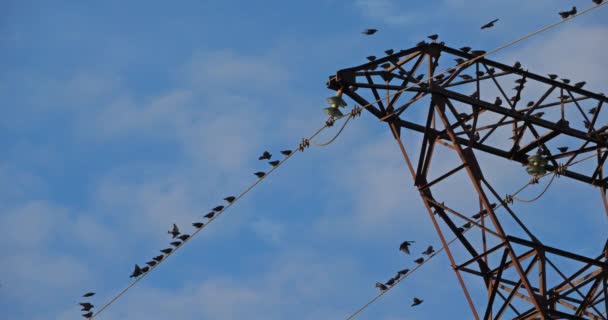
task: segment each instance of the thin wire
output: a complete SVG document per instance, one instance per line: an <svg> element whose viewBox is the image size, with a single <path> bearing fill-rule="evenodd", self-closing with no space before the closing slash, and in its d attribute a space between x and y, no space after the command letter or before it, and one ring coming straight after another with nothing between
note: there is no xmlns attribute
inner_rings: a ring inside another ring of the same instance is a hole
<svg viewBox="0 0 608 320"><path fill-rule="evenodd" d="M349 116L348 117L340 129L334 137L327 142L323 143L317 143L311 140L310 142L314 145L318 147L324 147L330 144L335 141L342 132L350 120L350 119L354 118L351 116L353 115Z"/></svg>
<svg viewBox="0 0 608 320"><path fill-rule="evenodd" d="M382 291L372 299L363 306L358 309L347 318L344 320L351 320L357 315L368 307L373 303L403 280L429 261L429 260L442 251L446 248L442 246L438 249L420 264L419 264L408 272L406 275L404 275L393 284L393 285ZM513 198L533 183L529 182L522 187L513 194ZM548 175L552 175L551 181L558 174L554 173L546 173L546 174L539 176L538 179L542 179ZM456 237L447 242L447 246L449 246L459 238ZM587 160L595 156L596 155L582 159L576 162L579 163ZM502 207L503 203L492 209L496 210ZM466 229L461 233L463 234L474 228ZM482 219L481 218L475 219L476 222ZM573 163L568 166L574 165L575 163ZM547 184L550 185L551 183Z"/></svg>
<svg viewBox="0 0 608 320"><path fill-rule="evenodd" d="M106 309L118 299L155 269L170 256L190 240L210 223L218 217L228 208L232 206L235 202L246 194L288 159L296 153L294 151L280 162L261 178L259 179L239 195L235 199L233 202L228 204L204 225L196 231L178 247L168 254L147 272L143 274L117 294L97 311L89 319L93 319ZM393 96L430 80L449 71L482 58L488 55L501 50L554 27L569 20L587 13L608 3L606 2L583 11L578 14L555 23L516 40L506 44L491 51L475 57L462 63L452 67L410 86L399 90L391 94L387 94L386 98ZM310 140L317 136L321 132L328 127L327 124L319 129L307 139ZM360 107L367 108L384 99L382 98ZM342 118L341 116L338 120Z"/></svg>
<svg viewBox="0 0 608 320"><path fill-rule="evenodd" d="M557 174L553 174L550 180L542 192L537 196L531 199L527 200L515 197L513 194L512 199L520 202L527 203L531 203L537 200L543 196L549 188L553 182Z"/></svg>

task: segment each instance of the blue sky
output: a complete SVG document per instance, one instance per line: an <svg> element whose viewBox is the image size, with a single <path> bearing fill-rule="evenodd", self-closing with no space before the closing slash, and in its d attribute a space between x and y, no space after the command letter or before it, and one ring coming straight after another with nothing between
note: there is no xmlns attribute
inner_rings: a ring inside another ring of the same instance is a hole
<svg viewBox="0 0 608 320"><path fill-rule="evenodd" d="M489 50L559 19L557 12L571 7L572 1L441 0L407 4L394 0L357 0L265 1L263 5L248 1L180 1L178 5L159 1L48 2L8 0L0 13L0 226L2 257L0 265L0 316L4 319L78 319L78 297L88 290L98 292L92 301L99 306L128 283L133 264L147 261L169 242L166 232L173 222L186 228L228 195L239 193L256 180L252 172L270 169L256 158L263 152L292 148L324 122L325 98L334 94L325 88L327 77L339 69L364 63L366 55L381 55L385 49L407 49L434 32L451 47L468 45ZM328 148L312 148L293 157L104 313L99 319L341 319L376 295L375 282L387 280L397 270L411 266L413 258L397 252L401 240L417 239L416 252L440 244L387 127L364 113ZM589 90L606 91L605 59L608 11L605 7L491 57L508 62L518 60L535 73L551 72L587 80ZM595 256L606 237L607 221L597 189L561 178L540 201L514 206L526 222L548 244ZM442 253L360 315L358 319L433 319L458 314L461 320L471 315L447 259ZM486 157L483 165L502 193L507 194L528 181L523 168ZM501 19L494 29L480 33L479 26L495 18ZM371 38L359 34L365 27L381 30ZM424 304L410 309L412 296L424 298ZM580 1L579 11L592 5L592 1Z"/></svg>

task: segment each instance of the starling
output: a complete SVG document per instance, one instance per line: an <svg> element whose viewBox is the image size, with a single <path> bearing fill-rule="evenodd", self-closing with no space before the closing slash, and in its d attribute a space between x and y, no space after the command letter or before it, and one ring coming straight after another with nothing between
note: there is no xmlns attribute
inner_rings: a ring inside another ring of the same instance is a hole
<svg viewBox="0 0 608 320"><path fill-rule="evenodd" d="M424 252L421 253L424 255L432 255L430 254L434 253L434 249L433 246L429 246Z"/></svg>
<svg viewBox="0 0 608 320"><path fill-rule="evenodd" d="M413 300L413 304L410 306L416 306L424 302L423 301L423 300L420 299L416 297L414 297Z"/></svg>
<svg viewBox="0 0 608 320"><path fill-rule="evenodd" d="M172 238L176 238L180 233L179 229L176 224L173 224L173 228L169 231L167 233L172 235Z"/></svg>
<svg viewBox="0 0 608 320"><path fill-rule="evenodd" d="M178 247L183 243L180 241L173 241L175 242L171 242L170 244L175 247L177 248Z"/></svg>
<svg viewBox="0 0 608 320"><path fill-rule="evenodd" d="M215 215L215 213L213 210L212 212L210 212L203 217L210 219L214 217L213 216Z"/></svg>
<svg viewBox="0 0 608 320"><path fill-rule="evenodd" d="M424 262L424 258L422 257L420 258L419 258L415 260L413 261L418 264L422 264Z"/></svg>
<svg viewBox="0 0 608 320"><path fill-rule="evenodd" d="M484 72L482 71L477 71L476 74L479 78L480 77L484 76Z"/></svg>
<svg viewBox="0 0 608 320"><path fill-rule="evenodd" d="M525 79L526 78L519 78L521 79L516 79L514 82L519 84L522 85L527 82Z"/></svg>
<svg viewBox="0 0 608 320"><path fill-rule="evenodd" d="M568 148L569 147L558 147L557 149L562 153L563 153L567 152Z"/></svg>
<svg viewBox="0 0 608 320"><path fill-rule="evenodd" d="M465 53L468 53L471 49L471 47L469 47L465 46L465 47L460 48L461 51Z"/></svg>
<svg viewBox="0 0 608 320"><path fill-rule="evenodd" d="M93 292L87 292L89 293L85 293L82 297L90 297L96 294Z"/></svg>
<svg viewBox="0 0 608 320"><path fill-rule="evenodd" d="M579 82L575 84L574 85L575 88L581 89L586 83L585 81L581 81L583 82Z"/></svg>
<svg viewBox="0 0 608 320"><path fill-rule="evenodd" d="M270 160L272 156L268 151L264 151L262 155L257 159L261 160Z"/></svg>
<svg viewBox="0 0 608 320"><path fill-rule="evenodd" d="M534 101L529 101L527 104L528 107L532 107L535 103Z"/></svg>
<svg viewBox="0 0 608 320"><path fill-rule="evenodd" d="M231 203L237 198L233 196L229 196L223 199L229 203Z"/></svg>
<svg viewBox="0 0 608 320"><path fill-rule="evenodd" d="M361 33L367 35L371 35L375 34L378 30L376 29L366 29Z"/></svg>
<svg viewBox="0 0 608 320"><path fill-rule="evenodd" d="M417 42L416 46L419 47L426 45L426 42L424 41L422 41L418 43Z"/></svg>
<svg viewBox="0 0 608 320"><path fill-rule="evenodd" d="M204 223L200 222L199 222L192 223L193 226L198 229L202 228L204 225Z"/></svg>
<svg viewBox="0 0 608 320"><path fill-rule="evenodd" d="M489 68L487 72L489 75L493 75L495 73L495 69L493 68Z"/></svg>
<svg viewBox="0 0 608 320"><path fill-rule="evenodd" d="M141 272L144 273L148 272L150 269L147 265L146 267L141 268Z"/></svg>
<svg viewBox="0 0 608 320"><path fill-rule="evenodd" d="M478 213L473 215L472 216L473 219L478 219L480 218L482 214L481 213Z"/></svg>
<svg viewBox="0 0 608 320"><path fill-rule="evenodd" d="M400 245L399 250L405 253L406 254L410 254L409 246L413 243L416 243L413 241L405 241Z"/></svg>
<svg viewBox="0 0 608 320"><path fill-rule="evenodd" d="M427 37L428 38L434 41L438 39L438 34L433 34Z"/></svg>
<svg viewBox="0 0 608 320"><path fill-rule="evenodd" d="M155 256L153 259L154 261L159 262L165 257L162 255L157 255L159 256Z"/></svg>
<svg viewBox="0 0 608 320"><path fill-rule="evenodd" d="M500 20L498 19L496 19L492 21L487 23L480 28L483 29L481 30L486 29L493 27L496 22Z"/></svg>
<svg viewBox="0 0 608 320"><path fill-rule="evenodd" d="M595 107L591 108L588 112L590 114L595 115L597 112L597 107Z"/></svg>
<svg viewBox="0 0 608 320"><path fill-rule="evenodd" d="M518 61L516 61L513 67L516 69L520 69L521 67L521 63Z"/></svg>
<svg viewBox="0 0 608 320"><path fill-rule="evenodd" d="M217 206L212 209L213 211L218 212L224 209L224 206L220 206L222 205L218 206Z"/></svg>
<svg viewBox="0 0 608 320"><path fill-rule="evenodd" d="M532 115L532 116L537 118L541 118L544 114L544 112L539 112Z"/></svg>
<svg viewBox="0 0 608 320"><path fill-rule="evenodd" d="M183 241L186 241L189 237L190 239L190 235L186 234L184 234L178 237L178 238Z"/></svg>
<svg viewBox="0 0 608 320"><path fill-rule="evenodd" d="M462 227L460 227L456 230L460 233L462 233L466 230Z"/></svg>
<svg viewBox="0 0 608 320"><path fill-rule="evenodd" d="M472 53L471 54L475 56L478 56L483 55L487 52L483 50L474 50L470 52Z"/></svg>
<svg viewBox="0 0 608 320"><path fill-rule="evenodd" d="M394 285L394 284L396 280L393 278L389 279L385 284L386 286L390 286Z"/></svg>
<svg viewBox="0 0 608 320"><path fill-rule="evenodd" d="M502 104L502 100L498 97L496 97L496 99L494 103L494 105L499 106Z"/></svg>
<svg viewBox="0 0 608 320"><path fill-rule="evenodd" d="M456 63L460 65L461 64L463 64L467 61L462 58L457 58L455 59L454 59Z"/></svg>
<svg viewBox="0 0 608 320"><path fill-rule="evenodd" d="M472 226L471 222L466 222L468 223L465 223L462 227L466 229L472 228L470 227Z"/></svg>
<svg viewBox="0 0 608 320"><path fill-rule="evenodd" d="M459 75L459 77L466 81L470 80L473 78L469 75L465 74L461 75Z"/></svg>
<svg viewBox="0 0 608 320"><path fill-rule="evenodd" d="M561 11L563 12L558 12L559 15L564 19L568 18L570 15L570 11Z"/></svg>
<svg viewBox="0 0 608 320"><path fill-rule="evenodd" d="M135 265L133 273L130 276L130 278L136 278L142 274L143 273L141 268L136 264Z"/></svg>
<svg viewBox="0 0 608 320"><path fill-rule="evenodd" d="M424 78L425 74L421 74L415 78L417 81L420 81Z"/></svg>
<svg viewBox="0 0 608 320"><path fill-rule="evenodd" d="M88 313L81 315L85 318L87 318L87 319L92 317L93 313L94 312L88 312Z"/></svg>
<svg viewBox="0 0 608 320"><path fill-rule="evenodd" d="M88 302L83 302L79 303L80 307L81 305L82 307L81 311L90 311L94 306L94 305Z"/></svg>
<svg viewBox="0 0 608 320"><path fill-rule="evenodd" d="M604 1L602 0L592 0L594 3L599 5L600 4Z"/></svg>
<svg viewBox="0 0 608 320"><path fill-rule="evenodd" d="M280 162L279 160L274 160L276 161L272 161L268 162L270 165L274 167L278 165Z"/></svg>
<svg viewBox="0 0 608 320"><path fill-rule="evenodd" d="M165 254L169 254L174 250L171 248L168 248L160 250L160 252L164 253Z"/></svg>
<svg viewBox="0 0 608 320"><path fill-rule="evenodd" d="M548 74L549 78L552 80L558 79L556 78L559 77L555 74Z"/></svg>
<svg viewBox="0 0 608 320"><path fill-rule="evenodd" d="M380 289L378 290L384 291L388 289L389 288L385 285L379 282L376 283L376 288Z"/></svg>
<svg viewBox="0 0 608 320"><path fill-rule="evenodd" d="M385 63L380 66L381 67L384 69L387 69L392 65L389 63Z"/></svg>
<svg viewBox="0 0 608 320"><path fill-rule="evenodd" d="M376 56L372 56L374 55L366 57L366 59L370 61L370 62L376 60Z"/></svg>
<svg viewBox="0 0 608 320"><path fill-rule="evenodd" d="M398 271L398 273L397 274L401 276L405 275L411 270L407 269L405 269Z"/></svg>
<svg viewBox="0 0 608 320"><path fill-rule="evenodd" d="M384 51L387 55L391 55L395 52L394 51L393 49L389 49Z"/></svg>
<svg viewBox="0 0 608 320"><path fill-rule="evenodd" d="M255 172L254 175L255 175L259 178L261 178L265 176L265 173L263 172Z"/></svg>
<svg viewBox="0 0 608 320"><path fill-rule="evenodd" d="M560 79L564 82L562 83L569 84L570 83L570 79Z"/></svg>
<svg viewBox="0 0 608 320"><path fill-rule="evenodd" d="M147 264L147 265L151 267L155 266L157 263L156 261L149 261L145 263Z"/></svg>

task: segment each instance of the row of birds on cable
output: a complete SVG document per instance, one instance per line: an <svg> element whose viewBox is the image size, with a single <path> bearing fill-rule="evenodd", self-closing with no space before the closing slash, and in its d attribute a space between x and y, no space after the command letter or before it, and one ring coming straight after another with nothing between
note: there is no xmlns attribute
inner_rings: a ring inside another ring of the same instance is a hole
<svg viewBox="0 0 608 320"><path fill-rule="evenodd" d="M82 307L81 311L86 313L82 314L83 317L88 319L92 317L93 313L94 312L90 310L94 308L94 305L91 303L87 301L83 302L78 303ZM86 292L82 297L88 298L93 296L96 294L93 292Z"/></svg>
<svg viewBox="0 0 608 320"><path fill-rule="evenodd" d="M163 254L154 257L149 261L145 262L146 266L142 267L135 263L134 269L129 278L136 278L147 272L158 263L163 260L164 257L183 244L187 240L190 238L190 234L186 234L181 232L179 227L174 223L172 227L167 233L171 236L173 241L169 244L173 247L169 247L159 251ZM224 210L224 205L219 205L211 209L212 210L202 217L209 219L212 219L220 212ZM268 151L264 151L261 156L258 157L258 160L271 160L272 156ZM236 196L229 196L222 199L229 204L233 203L236 199ZM205 224L202 222L195 222L191 225L197 229L197 230L202 228ZM259 171L254 173L259 179L263 178L266 174L264 171ZM280 163L280 159L268 162L272 167L276 167ZM283 150L279 152L285 156L290 156L293 150Z"/></svg>
<svg viewBox="0 0 608 320"><path fill-rule="evenodd" d="M572 9L565 11L561 11L557 13L564 19L566 19L577 14L577 10L575 6L573 6ZM495 23L499 21L499 19L495 19L483 25L480 29L482 30L491 28L495 26ZM369 28L371 29L367 29L363 30L362 34L367 35L372 35L378 32L378 29ZM604 1L602 0L593 0L591 1L598 5Z"/></svg>
<svg viewBox="0 0 608 320"><path fill-rule="evenodd" d="M169 244L173 247L170 247L160 250L161 254L154 257L150 260L145 262L145 266L140 266L136 263L133 270L129 277L137 279L159 263L168 255L190 238L191 234L183 233L177 225L173 224L171 229L167 231L173 241ZM90 310L95 306L89 302L81 302L82 310L80 310L88 313L81 315L86 318L91 318L94 313ZM202 217L212 219L225 208L224 205L218 205ZM258 160L271 160L272 156L268 151L264 151L261 156L258 157ZM222 199L229 204L233 203L238 198L234 196L229 196ZM195 222L191 225L198 230L206 224L202 222ZM259 179L263 178L266 174L264 171L259 171L254 173ZM272 167L276 167L280 163L280 159L268 162ZM283 150L279 152L285 156L291 155L293 151L291 150ZM91 297L96 293L90 292L84 295L83 297Z"/></svg>

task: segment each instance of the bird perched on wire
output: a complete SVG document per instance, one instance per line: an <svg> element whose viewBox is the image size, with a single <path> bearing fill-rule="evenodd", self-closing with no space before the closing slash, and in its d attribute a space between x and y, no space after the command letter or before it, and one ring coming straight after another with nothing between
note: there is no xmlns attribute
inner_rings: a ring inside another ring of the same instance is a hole
<svg viewBox="0 0 608 320"><path fill-rule="evenodd" d="M166 248L159 251L163 253L165 254L168 254L172 252L174 250L171 248Z"/></svg>
<svg viewBox="0 0 608 320"><path fill-rule="evenodd" d="M374 34L379 30L375 29L365 29L362 33L362 34L367 35L372 35Z"/></svg>
<svg viewBox="0 0 608 320"><path fill-rule="evenodd" d="M281 151L280 152L280 153L286 156L289 156L292 152L292 150L283 150Z"/></svg>
<svg viewBox="0 0 608 320"><path fill-rule="evenodd" d="M140 276L143 272L141 268L136 264L135 265L133 273L130 276L130 278L136 278Z"/></svg>
<svg viewBox="0 0 608 320"><path fill-rule="evenodd" d="M579 82L575 84L574 85L575 88L581 89L586 83L585 81L580 81L582 82Z"/></svg>
<svg viewBox="0 0 608 320"><path fill-rule="evenodd" d="M414 243L416 243L413 241L405 241L400 245L399 250L405 253L406 254L410 254L409 246Z"/></svg>
<svg viewBox="0 0 608 320"><path fill-rule="evenodd" d="M565 11L559 12L559 15L564 19L568 18L573 15L576 15L577 11L576 7L574 5L571 10L567 11Z"/></svg>
<svg viewBox="0 0 608 320"><path fill-rule="evenodd" d="M376 284L376 288L377 288L382 291L384 291L388 289L388 287L382 283L378 282Z"/></svg>
<svg viewBox="0 0 608 320"><path fill-rule="evenodd" d="M370 62L376 60L376 56L370 55L372 56L367 56L366 59L370 61Z"/></svg>
<svg viewBox="0 0 608 320"><path fill-rule="evenodd" d="M592 0L594 3L599 5L600 4L604 1L602 0Z"/></svg>
<svg viewBox="0 0 608 320"><path fill-rule="evenodd" d="M198 229L202 228L204 225L204 223L200 222L196 222L192 223L193 226Z"/></svg>
<svg viewBox="0 0 608 320"><path fill-rule="evenodd" d="M180 235L178 238L183 241L185 241L191 236L187 234L182 234L184 235Z"/></svg>
<svg viewBox="0 0 608 320"><path fill-rule="evenodd" d="M395 284L396 279L395 278L391 278L384 284L387 286L391 286Z"/></svg>
<svg viewBox="0 0 608 320"><path fill-rule="evenodd" d="M438 34L431 34L433 35L430 35L426 38L432 39L430 40L436 41L438 38L439 37Z"/></svg>
<svg viewBox="0 0 608 320"><path fill-rule="evenodd" d="M264 151L262 155L257 159L261 160L270 160L272 156L268 151Z"/></svg>
<svg viewBox="0 0 608 320"><path fill-rule="evenodd" d="M466 47L461 47L460 50L461 51L465 53L468 53L471 49L471 47L465 46Z"/></svg>
<svg viewBox="0 0 608 320"><path fill-rule="evenodd" d="M210 219L214 217L215 213L215 211L212 211L210 212L204 216L205 218Z"/></svg>
<svg viewBox="0 0 608 320"><path fill-rule="evenodd" d="M558 75L554 74L548 74L549 78L552 80L553 80L557 79Z"/></svg>
<svg viewBox="0 0 608 320"><path fill-rule="evenodd" d="M429 246L424 252L421 253L424 255L432 255L430 254L434 253L434 249L433 246Z"/></svg>
<svg viewBox="0 0 608 320"><path fill-rule="evenodd" d="M224 209L224 206L220 206L222 205L218 206L217 206L212 209L213 211L218 212Z"/></svg>
<svg viewBox="0 0 608 320"><path fill-rule="evenodd" d="M255 172L254 175L255 175L259 178L261 178L265 176L265 173L263 172Z"/></svg>
<svg viewBox="0 0 608 320"><path fill-rule="evenodd" d="M151 269L147 266L146 266L142 268L141 269L142 273L145 273L149 271Z"/></svg>
<svg viewBox="0 0 608 320"><path fill-rule="evenodd" d="M413 304L410 306L413 306L411 307L416 306L420 304L423 303L423 300L420 299L416 297L414 297L413 300Z"/></svg>
<svg viewBox="0 0 608 320"><path fill-rule="evenodd" d="M180 241L174 241L170 243L171 245L177 248L178 247L183 243Z"/></svg>
<svg viewBox="0 0 608 320"><path fill-rule="evenodd" d="M392 55L394 52L394 50L392 49L388 49L384 51L387 55Z"/></svg>
<svg viewBox="0 0 608 320"><path fill-rule="evenodd" d="M406 275L410 270L408 269L404 269L399 271L398 270L397 275L402 276Z"/></svg>
<svg viewBox="0 0 608 320"><path fill-rule="evenodd" d="M173 235L172 236L172 238L176 238L180 233L179 229L176 224L173 224L173 228L166 233Z"/></svg>
<svg viewBox="0 0 608 320"><path fill-rule="evenodd" d="M156 261L149 261L145 263L147 264L147 265L151 267L155 266L157 263Z"/></svg>
<svg viewBox="0 0 608 320"><path fill-rule="evenodd" d="M160 262L164 257L163 255L159 255L152 258L152 259L157 262Z"/></svg>
<svg viewBox="0 0 608 320"><path fill-rule="evenodd" d="M271 166L275 167L281 162L278 160L274 160L276 161L272 161L268 162Z"/></svg>
<svg viewBox="0 0 608 320"><path fill-rule="evenodd" d="M87 292L89 293L85 293L82 297L90 297L96 294L93 292Z"/></svg>
<svg viewBox="0 0 608 320"><path fill-rule="evenodd" d="M229 196L223 199L225 200L225 201L229 203L231 203L237 198L233 196Z"/></svg>
<svg viewBox="0 0 608 320"><path fill-rule="evenodd" d="M500 20L498 19L494 19L496 20L493 20L485 24L480 28L483 29L481 30L490 28L494 27L494 24Z"/></svg>
<svg viewBox="0 0 608 320"><path fill-rule="evenodd" d="M413 261L418 264L422 264L424 262L424 258L422 257L420 258L419 258L415 260Z"/></svg>

